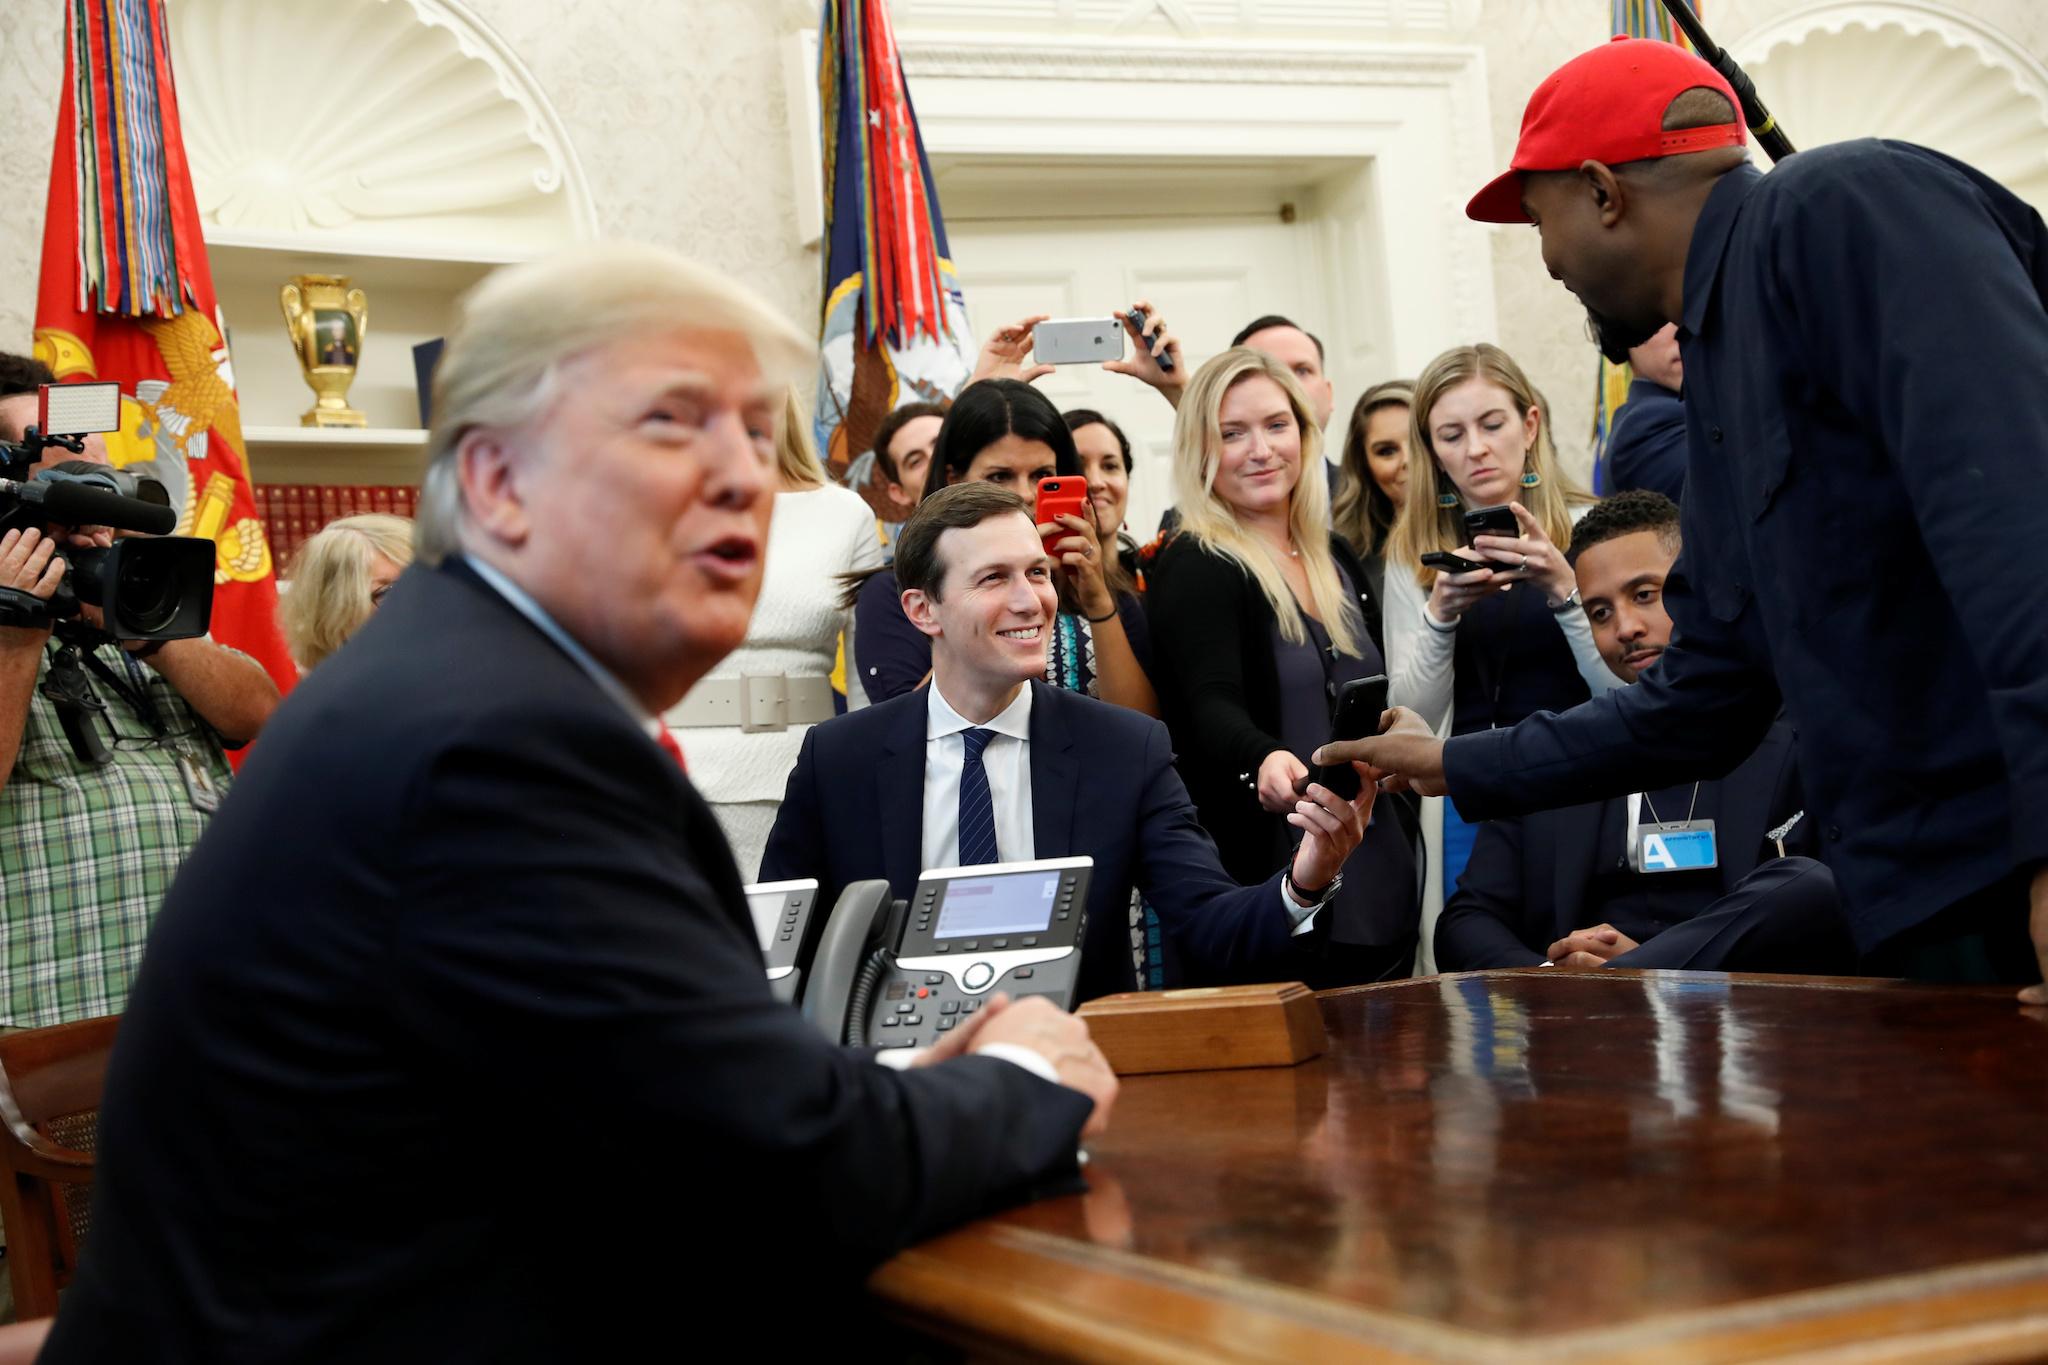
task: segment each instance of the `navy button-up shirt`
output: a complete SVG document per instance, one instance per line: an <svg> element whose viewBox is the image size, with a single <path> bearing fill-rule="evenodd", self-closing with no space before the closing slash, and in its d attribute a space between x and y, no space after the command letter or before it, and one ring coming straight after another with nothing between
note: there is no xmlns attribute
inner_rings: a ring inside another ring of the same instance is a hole
<svg viewBox="0 0 2048 1365"><path fill-rule="evenodd" d="M1566 803L1722 771L1761 738L1782 698L1797 730L1799 770L1862 947L1870 948L2002 878L2048 859L2048 347L2048 233L2040 216L1996 183L1957 161L1906 143L1863 139L1804 152L1765 174L1746 166L1721 178L1699 217L1687 256L1681 336L1689 442L1683 551L1665 591L1675 642L1640 682L1559 716L1537 716L1511 730L1453 740L1445 753L1450 789L1468 818Z"/></svg>

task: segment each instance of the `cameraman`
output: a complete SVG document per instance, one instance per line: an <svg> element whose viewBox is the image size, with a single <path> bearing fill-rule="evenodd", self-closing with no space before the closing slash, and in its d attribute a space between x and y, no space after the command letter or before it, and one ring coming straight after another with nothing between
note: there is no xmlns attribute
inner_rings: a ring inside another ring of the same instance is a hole
<svg viewBox="0 0 2048 1365"><path fill-rule="evenodd" d="M74 751L45 684L64 647L49 628L0 628L0 910L8 951L0 967L0 1027L37 1027L120 1011L160 899L231 779L223 748L253 739L279 700L277 687L253 659L200 638L150 643L105 641L80 650L76 669L103 707L89 719L108 753L104 764L85 763ZM0 584L48 601L64 577L64 546L109 545L113 534L104 528L29 527L0 535ZM36 362L0 353L0 441L19 442L37 413L36 387L50 377ZM67 458L109 462L99 437L88 437L82 458L58 447L47 452L37 469ZM97 608L83 606L85 624L99 623Z"/></svg>

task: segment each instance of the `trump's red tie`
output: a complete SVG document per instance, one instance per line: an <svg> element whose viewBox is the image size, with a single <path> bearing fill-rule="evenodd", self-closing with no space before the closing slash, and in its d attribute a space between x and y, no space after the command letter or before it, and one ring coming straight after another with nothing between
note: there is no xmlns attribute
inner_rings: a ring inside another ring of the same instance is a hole
<svg viewBox="0 0 2048 1365"><path fill-rule="evenodd" d="M673 759L679 768L687 775L688 770L686 761L679 745L670 729L664 724L659 727L656 739L658 746Z"/></svg>

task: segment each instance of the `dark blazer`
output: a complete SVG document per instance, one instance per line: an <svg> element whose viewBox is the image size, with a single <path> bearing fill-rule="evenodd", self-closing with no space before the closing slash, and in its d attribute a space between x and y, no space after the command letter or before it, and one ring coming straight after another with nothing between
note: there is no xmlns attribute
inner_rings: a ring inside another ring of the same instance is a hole
<svg viewBox="0 0 2048 1365"><path fill-rule="evenodd" d="M1281 748L1278 666L1272 645L1275 614L1249 573L1184 533L1159 550L1148 575L1147 612L1152 624L1155 659L1154 681L1188 789L1229 873L1240 878L1285 859L1295 837L1285 818L1260 807L1254 783L1259 764L1273 751ZM1380 648L1382 615L1362 565L1348 543L1332 535L1331 550L1357 589L1369 637ZM1415 801L1405 796L1378 809L1393 812L1412 836L1416 826ZM1390 942L1413 930L1412 917L1405 927L1386 926L1386 934L1357 941Z"/></svg>
<svg viewBox="0 0 2048 1365"><path fill-rule="evenodd" d="M1478 831L1467 867L1437 922L1434 945L1439 969L1445 971L1532 965L1545 961L1543 950L1570 933L1598 922L1598 915L1587 907L1603 820L1616 818L1617 801L1610 799L1485 823ZM1790 726L1780 721L1751 755L1721 782L1716 831L1723 895L1762 861L1766 834L1802 808ZM1801 820L1788 843L1788 852L1807 850L1811 821Z"/></svg>
<svg viewBox="0 0 2048 1365"><path fill-rule="evenodd" d="M1866 951L2048 857L2048 579L2030 567L2048 525L2048 230L2039 214L1984 175L1923 147L1865 139L1807 150L1769 173L1738 167L1713 187L1689 241L1680 331L1690 449L1681 554L1665 587L1674 643L1641 681L1565 713L1451 741L1443 756L1451 794L1468 819L1484 818L1720 773L1755 744L1782 706L1797 727L1801 778L1860 949Z"/></svg>
<svg viewBox="0 0 2048 1365"><path fill-rule="evenodd" d="M1626 400L1617 411L1606 453L1606 492L1610 494L1635 489L1645 489L1661 493L1675 502L1683 502L1687 455L1684 408L1679 394L1651 380L1637 379L1631 382Z"/></svg>
<svg viewBox="0 0 2048 1365"><path fill-rule="evenodd" d="M846 1291L893 1249L1014 1199L1047 1175L1072 1171L1087 1098L1001 1062L977 1057L901 1074L825 1041L769 992L733 863L704 801L620 705L465 565L410 570L361 634L290 695L175 884L156 922L113 1058L100 1125L92 1236L44 1361L556 1361L638 1353L677 1332L676 1297L687 1288L691 1331L756 1330L792 1286Z"/></svg>
<svg viewBox="0 0 2048 1365"><path fill-rule="evenodd" d="M1224 871L1176 772L1166 729L1139 713L1034 681L1029 719L1034 857L1087 855L1094 858L1079 998L1135 989L1127 916L1131 888L1138 887L1155 910L1190 985L1255 979L1261 967L1277 963L1288 948L1294 923L1281 902L1280 861L1255 886L1241 886ZM928 695L923 689L816 726L807 734L763 856L762 880L816 878L827 906L851 882L884 877L903 899L913 892L921 869Z"/></svg>

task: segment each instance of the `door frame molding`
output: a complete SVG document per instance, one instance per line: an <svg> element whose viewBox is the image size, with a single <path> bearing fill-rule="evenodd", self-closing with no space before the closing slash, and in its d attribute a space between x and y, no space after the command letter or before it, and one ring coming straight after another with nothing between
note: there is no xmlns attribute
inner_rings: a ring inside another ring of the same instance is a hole
<svg viewBox="0 0 2048 1365"><path fill-rule="evenodd" d="M1324 172L1304 208L1316 257L1311 266L1333 294L1319 322L1333 370L1355 376L1412 374L1447 346L1498 336L1492 246L1486 228L1463 217L1465 199L1497 172L1492 146L1484 51L1472 45L1082 36L1034 38L912 29L897 32L927 151L934 157L1046 159L1143 157L1172 160L1271 158L1345 164L1347 172ZM791 36L785 62L793 140L809 141L798 167L819 165L815 28ZM799 174L797 213L801 238L815 243L822 220L822 191L815 174Z"/></svg>

